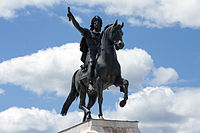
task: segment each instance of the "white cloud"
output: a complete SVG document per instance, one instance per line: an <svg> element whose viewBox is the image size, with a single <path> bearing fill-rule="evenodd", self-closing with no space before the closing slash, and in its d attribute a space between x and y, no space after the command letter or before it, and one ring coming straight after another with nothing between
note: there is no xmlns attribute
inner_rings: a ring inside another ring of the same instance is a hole
<svg viewBox="0 0 200 133"><path fill-rule="evenodd" d="M10 60L0 63L0 83L3 84L10 83L21 86L28 90L41 94L45 92L56 92L57 95L67 95L66 89L68 92L70 89L71 80L72 76L76 69L79 69L81 64L80 58L81 54L79 50L79 43L73 43L71 44L67 44L60 47L49 48L45 50L41 50L36 53L22 57L14 58ZM144 81L145 77L146 77L153 67L153 61L148 53L141 49L136 48L130 49L122 50L118 52L118 58L121 65L123 77L129 80L130 84L130 91L141 87L141 85Z"/></svg>
<svg viewBox="0 0 200 133"><path fill-rule="evenodd" d="M136 93L132 93L129 97L127 104L124 108L120 108L117 102L115 107L110 110L104 110L104 119L110 119L127 120L132 121L139 120L139 127L142 133L200 133L200 126L199 128L200 121L200 108L199 110L200 103L199 99L200 95L200 88L177 88L175 93L171 88L162 86L163 87L148 87ZM63 117L58 114L54 111L50 111L36 108L24 108L12 107L4 111L0 112L0 132L9 133L30 133L34 132L49 133L57 132L59 131L75 125L76 124L81 122L83 114L82 112L69 112L67 116Z"/></svg>
<svg viewBox="0 0 200 133"><path fill-rule="evenodd" d="M74 43L70 44L64 45L60 47L49 48L45 50L41 50L36 53L22 57L14 58L10 60L0 63L0 83L4 84L7 83L11 83L17 85L19 85L27 89L37 93L40 94L44 92L56 92L57 95L66 95L66 89L68 92L71 82L71 78L75 70L79 68L81 63L80 58L81 54L79 50L79 44L77 43Z"/></svg>
<svg viewBox="0 0 200 133"><path fill-rule="evenodd" d="M5 133L32 133L36 132L43 133L54 133L70 127L81 122L83 114L84 113L76 112L78 111L68 113L68 115L64 117L58 114L54 111L42 110L43 109L34 108L34 107L30 109L28 108L24 108L12 107L2 112L0 112L0 132Z"/></svg>
<svg viewBox="0 0 200 133"><path fill-rule="evenodd" d="M104 114L105 118L115 119L128 120L132 121L135 120L139 120L140 130L144 133L182 133L200 133L200 127L198 126L200 123L200 108L199 110L200 103L199 99L200 95L200 88L192 89L193 88L181 89L179 88L175 93L168 87L148 87L143 90L136 93L130 95L127 104L124 108L120 108L116 103L116 109L109 111L105 111Z"/></svg>
<svg viewBox="0 0 200 133"><path fill-rule="evenodd" d="M139 26L143 25L149 27L165 27L172 26L179 23L181 27L185 27L200 28L200 13L199 15L200 10L199 5L200 7L200 0L139 0L141 1L133 0L122 0L124 1L118 0L86 0L82 1L78 0L68 1L68 2L75 10L79 10L81 8L80 12L85 12L89 13L93 10L97 9L97 5L99 10L103 11L107 14L112 15L127 16L128 22L135 26ZM17 0L19 1L13 0L0 0L0 17L7 19L17 17L17 11L23 9L30 6L39 8L44 9L48 7L52 7L53 5L58 4L64 2L63 0Z"/></svg>
<svg viewBox="0 0 200 133"><path fill-rule="evenodd" d="M135 49L129 49L121 50L117 52L118 56L118 59L120 63L122 72L121 71L123 78L129 80L130 86L130 91L139 88L141 88L142 82L143 84L146 77L152 69L154 65L151 57L147 52L143 50L138 48L133 48Z"/></svg>
<svg viewBox="0 0 200 133"><path fill-rule="evenodd" d="M129 17L127 21L133 26L144 26L154 28L154 27L156 28L160 28L162 27L158 25L153 22L151 22L147 20L143 20L132 17L130 17L130 19Z"/></svg>
<svg viewBox="0 0 200 133"><path fill-rule="evenodd" d="M67 94L70 89L72 76L75 71L80 68L81 63L80 59L81 53L79 50L79 43L70 43L72 44L67 44L57 47L49 48L45 50L41 50L36 53L22 57L14 58L0 63L0 84L4 84L9 83L21 86L26 89L37 93L38 94L56 92L57 95L62 96ZM151 57L147 52L143 50L138 48L130 49L121 50L117 52L119 63L120 61L122 73L122 77L129 80L130 85L129 90L130 92L142 87L142 83L146 83L146 79L154 67L153 61ZM175 74L176 74L175 70L167 68L162 68L163 71L155 71L155 77L152 82L160 85L168 83L177 79ZM163 79L163 74L165 75Z"/></svg>
<svg viewBox="0 0 200 133"><path fill-rule="evenodd" d="M0 94L4 94L5 91L4 90L0 88Z"/></svg>
<svg viewBox="0 0 200 133"><path fill-rule="evenodd" d="M200 26L200 13L199 15L200 10L199 5L200 7L200 1L198 0L139 0L141 1L133 0L122 0L124 1L118 0L86 0L82 1L76 0L72 0L74 1L70 1L70 4L75 5L88 6L89 8L94 7L98 5L104 9L105 13L112 15L113 14L123 16L128 16L129 22L133 24L134 25L141 25L157 27L166 27L171 26L178 23L183 27L188 27L199 28Z"/></svg>
<svg viewBox="0 0 200 133"><path fill-rule="evenodd" d="M17 13L16 12L21 9L26 9L24 8L29 7L31 6L39 8L44 9L47 7L51 7L55 4L58 4L62 1L60 0L1 0L0 3L0 17L2 17L6 19L13 18L13 17L17 17Z"/></svg>
<svg viewBox="0 0 200 133"><path fill-rule="evenodd" d="M151 82L152 85L157 85L155 86L162 85L176 82L178 78L178 75L176 71L172 68L168 68L160 67L161 68L157 68L153 69L153 75L154 77Z"/></svg>

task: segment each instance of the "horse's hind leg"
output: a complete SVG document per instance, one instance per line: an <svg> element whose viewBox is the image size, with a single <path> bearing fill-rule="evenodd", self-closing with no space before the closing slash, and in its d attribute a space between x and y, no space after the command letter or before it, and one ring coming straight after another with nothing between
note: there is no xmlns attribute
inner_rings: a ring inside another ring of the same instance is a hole
<svg viewBox="0 0 200 133"><path fill-rule="evenodd" d="M97 94L98 98L99 110L99 114L98 115L100 119L103 119L102 107L103 99L103 81L99 78L98 78L96 83L97 87Z"/></svg>

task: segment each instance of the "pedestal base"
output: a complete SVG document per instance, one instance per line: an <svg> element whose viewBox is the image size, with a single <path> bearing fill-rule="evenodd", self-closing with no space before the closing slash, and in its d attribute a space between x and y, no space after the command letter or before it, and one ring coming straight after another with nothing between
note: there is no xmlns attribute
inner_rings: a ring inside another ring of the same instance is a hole
<svg viewBox="0 0 200 133"><path fill-rule="evenodd" d="M92 119L88 121L77 125L68 129L58 132L61 133L140 133L139 129L138 128L138 121L126 121L110 120L106 120Z"/></svg>

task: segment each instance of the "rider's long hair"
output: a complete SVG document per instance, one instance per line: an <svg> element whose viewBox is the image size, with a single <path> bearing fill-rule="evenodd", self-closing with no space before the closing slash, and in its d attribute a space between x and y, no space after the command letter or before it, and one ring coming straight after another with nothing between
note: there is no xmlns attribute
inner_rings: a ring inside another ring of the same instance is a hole
<svg viewBox="0 0 200 133"><path fill-rule="evenodd" d="M90 30L94 30L94 23L95 21L99 21L100 23L100 30L101 32L102 23L102 19L98 16L94 16L91 21Z"/></svg>

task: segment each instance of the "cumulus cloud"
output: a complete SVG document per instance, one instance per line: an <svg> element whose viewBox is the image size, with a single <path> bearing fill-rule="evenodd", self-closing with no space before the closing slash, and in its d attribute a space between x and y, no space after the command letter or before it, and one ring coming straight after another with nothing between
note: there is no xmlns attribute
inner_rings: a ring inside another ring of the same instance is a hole
<svg viewBox="0 0 200 133"><path fill-rule="evenodd" d="M36 108L24 108L12 107L4 111L0 112L0 132L5 133L32 133L36 132L43 133L54 133L70 127L81 122L83 114L84 113L77 112L73 112L69 113L66 117L64 117L58 114L54 111L50 111Z"/></svg>
<svg viewBox="0 0 200 133"><path fill-rule="evenodd" d="M6 19L13 18L13 17L17 17L17 11L21 9L25 9L27 7L35 7L39 8L44 9L47 7L51 7L55 4L58 4L62 1L60 0L1 0L0 3L0 17L2 17Z"/></svg>
<svg viewBox="0 0 200 133"><path fill-rule="evenodd" d="M81 62L80 60L81 54L79 50L79 43L71 43L73 44L68 44L58 47L49 48L45 50L41 50L36 53L22 57L14 58L10 60L0 63L0 83L4 84L9 83L16 84L14 85L19 85L28 90L41 94L45 92L56 92L57 95L65 95L70 89L71 79L73 74L76 70L80 68ZM130 49L122 50L118 52L119 61L121 65L122 69L122 76L130 81L130 92L137 88L141 88L141 84L143 83L145 78L151 70L153 66L153 61L148 53L141 49L136 48ZM130 62L130 57L132 58Z"/></svg>
<svg viewBox="0 0 200 133"><path fill-rule="evenodd" d="M178 77L178 73L172 68L168 68L160 67L161 68L157 68L153 69L153 74L154 78L152 79L151 84L156 86L161 85L172 83L177 81Z"/></svg>
<svg viewBox="0 0 200 133"><path fill-rule="evenodd" d="M87 6L90 8L97 6L99 6L103 8L105 12L106 13L111 15L116 14L114 15L126 16L128 17L128 21L133 25L142 25L150 27L166 27L171 26L178 23L183 27L188 27L199 28L200 26L200 7L199 9L200 2L197 0L158 0L142 0L138 1L134 0L122 0L124 1L116 0L86 0L82 1L76 0L72 0L74 1L70 1L71 4L83 6Z"/></svg>
<svg viewBox="0 0 200 133"><path fill-rule="evenodd" d="M198 133L200 130L199 126L200 120L200 110L199 108L200 104L199 99L200 95L200 91L197 87L196 89L190 88L184 89L184 88L176 90L175 94L170 87L148 87L140 91L130 95L127 104L124 108L120 108L116 103L116 109L104 112L105 117L112 119L130 120L131 121L136 120L140 120L140 130L144 133L178 133L176 132L185 133Z"/></svg>
<svg viewBox="0 0 200 133"><path fill-rule="evenodd" d="M56 92L57 95L65 95L66 93L66 89L68 92L71 82L71 78L76 69L78 69L81 63L80 58L81 54L79 50L79 44L77 43L71 43L73 44L64 45L60 47L57 47L49 48L45 50L41 50L36 53L22 57L14 58L10 60L0 63L0 83L4 84L6 83L10 83L21 86L28 90L30 90L39 94L41 94L44 92Z"/></svg>
<svg viewBox="0 0 200 133"><path fill-rule="evenodd" d="M79 50L79 43L70 43L57 47L49 48L45 50L41 50L31 55L27 55L23 57L19 57L8 60L0 63L0 84L4 84L9 83L21 86L26 89L38 93L36 94L41 94L45 92L52 93L50 92L55 92L58 96L62 96L67 94L70 89L71 85L71 79L74 72L79 69L81 64L82 64L80 60L81 54ZM151 71L155 68L151 56L147 52L143 50L138 48L130 49L121 50L117 52L118 58L121 65L122 77L130 81L130 92L142 87L142 84L146 82L145 78L146 79ZM168 83L177 79L175 70L171 68L162 68L155 69L154 73L155 77L152 82L160 85Z"/></svg>
<svg viewBox="0 0 200 133"><path fill-rule="evenodd" d="M182 27L186 27L199 28L200 26L200 13L199 15L200 10L199 6L200 4L199 0L142 0L139 1L135 0L122 0L124 1L118 0L86 0L82 1L78 0L68 1L68 2L73 8L82 12L91 12L96 9L96 7L107 14L112 15L126 16L129 23L135 26L159 27L167 27L172 26L178 24ZM32 6L33 7L44 9L48 7L52 7L53 5L58 4L64 2L63 0L21 0L15 1L17 0L5 0L0 2L0 17L7 19L17 17L17 11L21 9Z"/></svg>
<svg viewBox="0 0 200 133"><path fill-rule="evenodd" d="M143 84L146 77L152 69L154 65L151 57L145 50L137 48L133 48L135 49L129 49L121 50L117 52L119 62L120 62L122 72L122 77L129 80L130 84L130 91L135 89L136 88L141 88L142 82Z"/></svg>
<svg viewBox="0 0 200 133"><path fill-rule="evenodd" d="M115 107L110 110L104 110L104 119L110 119L127 120L132 121L139 120L139 127L142 133L193 133L199 133L200 129L199 125L200 123L200 110L199 108L200 104L199 100L200 94L200 88L177 88L175 93L171 88L162 86L163 87L147 87L142 90L135 93L130 94L128 99L127 104L124 108L119 107L117 102ZM9 133L15 132L16 133L29 133L33 132L50 133L57 132L61 130L65 129L81 122L83 114L77 111L73 112L69 112L67 116L63 117L58 114L54 111L50 111L36 108L24 108L12 107L4 111L0 112L0 132Z"/></svg>

